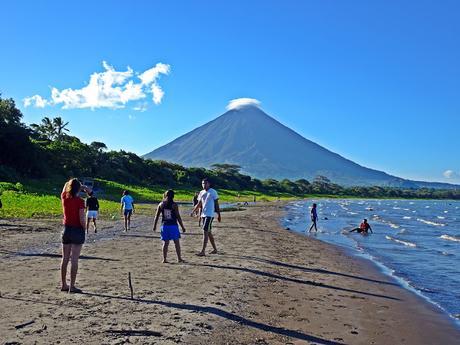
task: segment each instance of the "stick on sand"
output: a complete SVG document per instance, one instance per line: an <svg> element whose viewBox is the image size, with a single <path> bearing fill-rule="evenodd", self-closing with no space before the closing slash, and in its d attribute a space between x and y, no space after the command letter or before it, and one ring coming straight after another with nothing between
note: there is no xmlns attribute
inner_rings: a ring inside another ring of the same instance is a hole
<svg viewBox="0 0 460 345"><path fill-rule="evenodd" d="M129 286L131 294L131 299L133 299L133 288L131 278L131 274L129 271L128 276L128 278Z"/></svg>

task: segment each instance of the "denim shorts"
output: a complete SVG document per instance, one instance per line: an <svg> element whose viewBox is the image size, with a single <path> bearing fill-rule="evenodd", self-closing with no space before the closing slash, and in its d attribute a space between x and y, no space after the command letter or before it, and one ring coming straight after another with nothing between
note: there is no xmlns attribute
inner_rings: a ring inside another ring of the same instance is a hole
<svg viewBox="0 0 460 345"><path fill-rule="evenodd" d="M64 225L64 228L61 236L62 238L62 243L65 244L71 244L80 245L84 244L85 240L85 232L83 228L82 227L78 227L66 225Z"/></svg>

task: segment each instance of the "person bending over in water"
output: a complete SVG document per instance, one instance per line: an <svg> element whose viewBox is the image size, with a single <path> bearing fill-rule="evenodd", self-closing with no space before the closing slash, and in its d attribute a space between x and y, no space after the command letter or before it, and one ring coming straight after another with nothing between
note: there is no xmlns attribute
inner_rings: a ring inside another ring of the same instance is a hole
<svg viewBox="0 0 460 345"><path fill-rule="evenodd" d="M372 229L370 225L367 221L367 219L363 219L363 221L360 225L360 227L350 230L350 233L355 231L359 233L366 234L368 234L369 230L372 234L373 233Z"/></svg>
<svg viewBox="0 0 460 345"><path fill-rule="evenodd" d="M169 241L173 240L175 245L178 261L179 262L184 262L181 256L181 251L179 239L181 238L178 225L179 222L184 234L186 230L182 222L179 211L178 205L174 201L174 190L167 190L164 194L163 201L158 206L155 216L153 228L153 231L156 231L158 219L160 214L162 215L161 226L161 238L163 242L163 263L167 263L167 256Z"/></svg>
<svg viewBox="0 0 460 345"><path fill-rule="evenodd" d="M310 214L312 223L309 229L309 232L311 232L314 227L315 231L316 233L317 231L317 222L318 218L317 211L317 204L315 203L313 203L312 208Z"/></svg>

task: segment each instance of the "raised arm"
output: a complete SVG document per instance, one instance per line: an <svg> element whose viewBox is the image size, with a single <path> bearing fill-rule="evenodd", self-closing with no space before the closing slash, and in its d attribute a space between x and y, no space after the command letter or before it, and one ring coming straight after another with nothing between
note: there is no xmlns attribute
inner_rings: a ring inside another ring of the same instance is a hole
<svg viewBox="0 0 460 345"><path fill-rule="evenodd" d="M179 208L177 204L173 204L173 209L176 215L177 220L181 227L183 232L184 232L185 234L186 230L184 226L179 212Z"/></svg>
<svg viewBox="0 0 460 345"><path fill-rule="evenodd" d="M157 224L159 217L161 211L160 204L159 204L156 211L154 221L153 227L153 231L156 231Z"/></svg>

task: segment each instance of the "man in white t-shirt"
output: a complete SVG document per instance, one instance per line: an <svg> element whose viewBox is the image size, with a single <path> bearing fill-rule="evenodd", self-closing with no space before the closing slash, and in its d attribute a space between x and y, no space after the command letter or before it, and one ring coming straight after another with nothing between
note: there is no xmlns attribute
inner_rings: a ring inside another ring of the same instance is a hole
<svg viewBox="0 0 460 345"><path fill-rule="evenodd" d="M196 255L201 256L205 256L205 251L208 241L208 237L213 249L210 254L217 254L217 249L212 231L212 223L216 212L218 216L217 219L220 223L221 218L218 200L218 194L214 189L210 188L211 184L207 178L204 178L202 181L203 190L199 193L198 198L198 203L192 211L191 215L193 216L197 210L201 209L201 215L203 227L203 244L201 252Z"/></svg>

